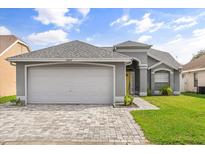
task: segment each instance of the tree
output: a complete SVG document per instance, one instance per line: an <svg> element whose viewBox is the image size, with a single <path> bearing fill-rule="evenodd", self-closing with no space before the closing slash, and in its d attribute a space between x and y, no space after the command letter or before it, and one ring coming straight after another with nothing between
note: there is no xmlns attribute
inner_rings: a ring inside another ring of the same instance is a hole
<svg viewBox="0 0 205 154"><path fill-rule="evenodd" d="M203 55L205 55L205 49L203 50L201 50L197 52L197 53L193 55L192 60L196 59L202 56Z"/></svg>

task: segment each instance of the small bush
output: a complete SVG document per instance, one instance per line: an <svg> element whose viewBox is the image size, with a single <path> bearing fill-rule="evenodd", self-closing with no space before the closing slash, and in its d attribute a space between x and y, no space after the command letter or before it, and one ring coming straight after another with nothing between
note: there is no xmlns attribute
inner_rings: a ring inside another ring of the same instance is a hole
<svg viewBox="0 0 205 154"><path fill-rule="evenodd" d="M6 103L12 101L16 100L16 96L12 95L14 96L6 96L0 97L0 104Z"/></svg>
<svg viewBox="0 0 205 154"><path fill-rule="evenodd" d="M133 103L134 97L130 95L126 95L124 98L124 102L125 106L129 106L134 104Z"/></svg>
<svg viewBox="0 0 205 154"><path fill-rule="evenodd" d="M152 93L150 89L147 89L147 94L148 96L152 96Z"/></svg>
<svg viewBox="0 0 205 154"><path fill-rule="evenodd" d="M15 104L17 106L24 106L25 105L20 99L19 97L18 99L12 100L11 103Z"/></svg>
<svg viewBox="0 0 205 154"><path fill-rule="evenodd" d="M169 96L173 94L173 91L171 87L169 86L164 86L160 88L160 94L164 96Z"/></svg>

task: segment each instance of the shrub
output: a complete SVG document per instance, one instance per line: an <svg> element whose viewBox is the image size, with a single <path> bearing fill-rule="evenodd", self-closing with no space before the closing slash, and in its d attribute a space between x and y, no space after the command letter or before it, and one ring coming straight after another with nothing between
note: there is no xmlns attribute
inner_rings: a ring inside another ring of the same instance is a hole
<svg viewBox="0 0 205 154"><path fill-rule="evenodd" d="M6 103L12 101L16 100L16 96L2 96L4 97L0 97L0 104Z"/></svg>
<svg viewBox="0 0 205 154"><path fill-rule="evenodd" d="M15 104L17 106L21 106L25 105L20 99L19 97L18 99L12 100L11 103Z"/></svg>
<svg viewBox="0 0 205 154"><path fill-rule="evenodd" d="M160 94L164 96L169 96L173 94L173 91L171 87L169 86L162 86L160 89Z"/></svg>
<svg viewBox="0 0 205 154"><path fill-rule="evenodd" d="M134 104L133 103L134 97L130 95L126 95L124 98L124 102L125 106L129 106Z"/></svg>
<svg viewBox="0 0 205 154"><path fill-rule="evenodd" d="M152 93L150 89L147 89L147 94L148 96L152 96Z"/></svg>

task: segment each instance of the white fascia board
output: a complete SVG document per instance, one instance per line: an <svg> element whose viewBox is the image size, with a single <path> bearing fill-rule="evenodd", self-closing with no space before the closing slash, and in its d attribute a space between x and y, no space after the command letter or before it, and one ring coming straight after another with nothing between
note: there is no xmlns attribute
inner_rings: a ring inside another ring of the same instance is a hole
<svg viewBox="0 0 205 154"><path fill-rule="evenodd" d="M82 62L86 61L84 62L131 62L131 59L116 59L108 58L105 59L101 58L103 59L98 58L100 59L96 58L89 58L91 59L87 58L89 59L85 58L81 58L77 59L79 58L76 58L72 59L72 61L76 62L80 61L79 62L83 61Z"/></svg>
<svg viewBox="0 0 205 154"><path fill-rule="evenodd" d="M55 62L58 61L56 62L60 61L64 61L62 62L68 61L70 60L64 59L8 59L8 61L13 62Z"/></svg>
<svg viewBox="0 0 205 154"><path fill-rule="evenodd" d="M29 50L30 51L31 51L30 47L25 43L20 40L17 40L18 42L26 46Z"/></svg>
<svg viewBox="0 0 205 154"><path fill-rule="evenodd" d="M31 51L28 45L23 42L19 40L16 40L16 41L3 51L0 55L1 56L14 46L16 43L20 43L28 47L29 51Z"/></svg>
<svg viewBox="0 0 205 154"><path fill-rule="evenodd" d="M9 60L8 58L8 61L15 62L42 62L40 61L45 62L60 61L66 61L81 62L129 62L132 60L130 59L86 59L88 58L84 59L70 59L54 58L49 59L45 58L31 59L17 59L13 58L15 59L10 58Z"/></svg>
<svg viewBox="0 0 205 154"><path fill-rule="evenodd" d="M205 71L205 68L200 68L198 69L192 69L184 71L181 72L183 73L194 72L201 71Z"/></svg>

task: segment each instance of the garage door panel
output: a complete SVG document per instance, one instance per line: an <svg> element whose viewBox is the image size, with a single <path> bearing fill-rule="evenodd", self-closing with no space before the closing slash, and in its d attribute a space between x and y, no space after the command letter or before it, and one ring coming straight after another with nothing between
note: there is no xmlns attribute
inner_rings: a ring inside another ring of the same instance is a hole
<svg viewBox="0 0 205 154"><path fill-rule="evenodd" d="M31 103L69 103L76 104L74 103L83 104L111 104L113 101L113 72L112 68L108 67L31 67L28 71L28 102Z"/></svg>

